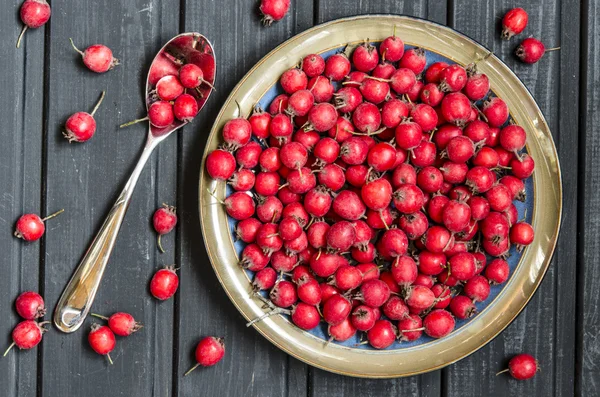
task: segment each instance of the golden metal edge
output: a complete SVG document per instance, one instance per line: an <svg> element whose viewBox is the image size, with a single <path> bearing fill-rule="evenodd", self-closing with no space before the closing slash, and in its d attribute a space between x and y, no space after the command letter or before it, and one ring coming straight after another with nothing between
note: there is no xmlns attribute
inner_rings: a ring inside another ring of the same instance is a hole
<svg viewBox="0 0 600 397"><path fill-rule="evenodd" d="M555 146L550 134L548 126L539 108L533 99L534 110L539 114L542 125L539 129L549 139L551 152L553 156L552 160L556 165L556 170L549 169L550 176L556 176L558 187L558 198L556 205L558 212L553 233L544 249L547 254L543 260L543 266L537 274L534 283L530 284L526 298L520 302L507 319L502 319L503 324L494 331L488 334L483 342L479 342L478 346L465 353L436 365L432 365L414 372L400 372L393 370L383 374L368 374L356 372L344 371L315 361L296 353L270 336L268 330L262 328L272 328L258 324L255 328L271 342L289 354L313 366L333 372L351 376L377 378L386 378L415 375L441 368L459 360L479 349L495 337L512 322L529 301L539 286L548 268L553 253L555 249L562 217L562 178ZM399 24L402 20L415 21L450 33L482 50L488 51L477 42L444 26L416 18L393 15L369 15L340 19L316 26L289 39L277 47L264 57L243 77L230 94L218 115L211 131L203 157L200 178L199 194L200 200L200 220L204 239L211 263L220 282L236 307L245 318L249 319L249 317L229 290L215 261L215 257L211 253L210 247L211 243L206 233L205 220L202 202L206 196L204 186L204 162L219 122L237 92L244 83L257 69L277 52L294 41L298 39L340 23L356 22L381 18L386 19L390 18L397 19ZM520 86L532 98L531 94L514 73L500 60L494 56L501 66L508 70L510 74L516 78ZM392 354L401 354L409 349L388 352L382 351L373 353ZM509 286L506 286L502 293L506 291ZM419 346L411 349L418 350ZM470 326L464 326L462 330ZM366 352L365 356L372 352Z"/></svg>

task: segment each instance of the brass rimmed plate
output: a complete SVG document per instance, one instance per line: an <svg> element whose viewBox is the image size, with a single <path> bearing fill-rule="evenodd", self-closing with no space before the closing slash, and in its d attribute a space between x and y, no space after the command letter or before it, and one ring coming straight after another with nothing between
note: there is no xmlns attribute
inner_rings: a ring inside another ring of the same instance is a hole
<svg viewBox="0 0 600 397"><path fill-rule="evenodd" d="M414 375L443 367L472 353L487 343L506 327L526 305L540 283L549 264L556 242L560 225L562 196L559 162L549 128L536 102L515 74L498 58L493 55L478 64L478 69L489 77L494 94L506 101L514 121L525 128L528 136L527 150L537 163L534 175L527 182L528 200L517 205L520 216L526 213L535 230L535 241L520 254L511 250L511 277L505 285L493 287L489 300L478 304L479 314L470 320L457 322L457 329L445 338L438 340L426 338L411 344L397 343L385 350L378 351L365 346L356 346L357 338L344 343L327 343L322 328L307 333L292 325L285 316L277 315L253 325L259 332L282 350L311 365L333 372L357 377L384 378ZM238 266L237 253L243 248L233 240L231 232L234 226L221 205L207 191L214 191L218 197L225 197L229 192L225 184L212 181L204 170L204 160L209 152L217 148L221 141L220 132L226 120L238 116L236 100L246 115L258 104L266 105L281 91L277 86L278 77L286 70L296 65L301 58L310 53L321 53L325 57L348 44L359 43L368 37L376 42L390 35L395 26L397 35L409 46L418 46L427 49L428 63L445 59L464 65L485 57L490 51L471 39L451 29L428 21L402 16L370 15L337 20L314 27L289 39L267 55L253 67L233 90L220 112L210 133L203 158L199 192L200 220L209 257L219 280L233 303L246 319L254 319L265 312L259 299L251 295L250 276Z"/></svg>

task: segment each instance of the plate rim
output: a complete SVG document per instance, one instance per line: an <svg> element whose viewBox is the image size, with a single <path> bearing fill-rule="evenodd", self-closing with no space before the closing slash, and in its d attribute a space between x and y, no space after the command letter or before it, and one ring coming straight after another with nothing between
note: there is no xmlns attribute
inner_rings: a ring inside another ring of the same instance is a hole
<svg viewBox="0 0 600 397"><path fill-rule="evenodd" d="M433 371L447 366L469 356L489 343L508 327L524 309L536 293L548 270L554 255L562 222L563 202L562 176L559 158L555 143L549 126L540 107L529 89L518 76L506 63L478 41L450 27L422 18L411 16L395 14L365 14L336 19L319 24L290 37L263 56L238 82L225 100L212 125L203 154L199 178L199 213L203 239L211 265L221 285L229 298L238 311L246 320L251 320L242 309L225 284L213 257L210 253L209 244L206 232L204 212L202 202L206 194L203 181L205 176L205 161L209 151L209 145L214 133L228 106L246 80L265 62L281 49L300 37L306 36L334 24L369 19L391 18L398 19L399 23L403 20L412 20L444 30L465 40L470 41L477 47L490 53L493 58L509 71L518 81L521 87L525 89L531 99L542 125L538 128L542 130L549 143L553 162L556 166L556 170L549 172L553 178L556 174L558 195L556 203L558 212L556 218L555 226L547 247L548 254L543 260L542 267L539 271L530 293L503 325L499 327L475 348L448 361L417 371L401 373L396 372L387 374L366 374L358 372L348 372L311 360L296 353L274 339L258 324L253 324L254 328L269 341L286 353L310 365L327 371L344 375L362 378L396 378L416 375ZM515 270L521 265L521 258ZM398 350L392 350L387 353L394 353ZM376 351L383 354L387 351ZM468 328L468 324L460 329ZM502 288L500 294L506 289Z"/></svg>

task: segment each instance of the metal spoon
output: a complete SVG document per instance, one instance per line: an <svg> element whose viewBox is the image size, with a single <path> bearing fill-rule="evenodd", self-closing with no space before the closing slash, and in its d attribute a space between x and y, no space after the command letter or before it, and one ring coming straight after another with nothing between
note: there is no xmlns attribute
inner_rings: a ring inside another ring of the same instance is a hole
<svg viewBox="0 0 600 397"><path fill-rule="evenodd" d="M66 333L74 332L81 326L91 307L124 217L130 202L134 188L146 162L157 145L165 139L173 132L186 124L176 119L170 126L160 129L150 124L146 143L136 166L120 195L66 287L55 309L54 322L57 328ZM150 68L146 84L146 107L156 100L153 88L159 78L166 74L171 74L182 64L193 63L202 68L207 84L203 84L196 91L190 92L197 98L199 111L204 106L212 90L216 69L216 61L212 45L202 34L192 32L181 34L173 38L159 51Z"/></svg>

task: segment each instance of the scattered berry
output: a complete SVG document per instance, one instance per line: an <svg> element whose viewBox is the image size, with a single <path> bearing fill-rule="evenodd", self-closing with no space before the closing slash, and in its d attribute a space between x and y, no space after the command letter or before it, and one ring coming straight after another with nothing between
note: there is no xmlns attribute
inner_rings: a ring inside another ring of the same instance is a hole
<svg viewBox="0 0 600 397"><path fill-rule="evenodd" d="M21 6L20 11L20 17L24 25L16 43L16 48L19 48L23 35L28 28L36 29L44 25L49 19L51 15L51 9L49 4L44 0L25 0Z"/></svg>
<svg viewBox="0 0 600 397"><path fill-rule="evenodd" d="M70 142L84 142L92 138L96 130L96 123L94 116L105 96L105 91L102 91L100 98L93 109L91 113L83 112L78 112L70 116L67 120L65 126L65 130L63 133L64 137Z"/></svg>
<svg viewBox="0 0 600 397"><path fill-rule="evenodd" d="M4 353L5 357L12 348L12 347L16 346L20 349L28 350L38 345L41 341L43 334L47 331L42 327L50 322L38 322L31 320L24 320L16 325L12 332L12 336L13 342Z"/></svg>
<svg viewBox="0 0 600 397"><path fill-rule="evenodd" d="M179 278L177 274L174 265L158 270L152 277L150 285L150 291L154 297L160 300L164 300L168 299L174 295L179 285Z"/></svg>
<svg viewBox="0 0 600 397"><path fill-rule="evenodd" d="M111 329L107 326L101 326L98 324L93 324L90 332L88 335L88 341L91 348L97 353L101 355L106 355L108 360L111 365L113 364L110 354L114 349L116 345L115 335Z"/></svg>
<svg viewBox="0 0 600 397"><path fill-rule="evenodd" d="M17 298L15 302L15 307L17 312L23 319L28 320L34 320L40 318L44 316L46 312L45 304L43 299L37 292L28 291L20 294Z"/></svg>
<svg viewBox="0 0 600 397"><path fill-rule="evenodd" d="M157 243L159 250L163 253L165 252L162 246L161 241L161 236L170 232L171 232L176 225L177 221L176 208L167 204L163 204L163 206L155 211L153 218L153 225L155 230L158 234L158 238Z"/></svg>
<svg viewBox="0 0 600 397"><path fill-rule="evenodd" d="M532 378L536 373L539 369L537 360L531 355L522 353L517 355L512 358L509 362L508 368L504 370L497 373L496 375L498 375L505 372L509 372L512 377L519 380L524 380Z"/></svg>
<svg viewBox="0 0 600 397"><path fill-rule="evenodd" d="M33 241L37 240L42 237L45 231L45 227L44 222L60 214L65 211L62 209L44 218L40 218L37 214L26 214L21 216L18 220L16 224L16 228L14 234L15 237L24 239L26 241Z"/></svg>
<svg viewBox="0 0 600 397"><path fill-rule="evenodd" d="M100 44L95 44L88 47L83 51L79 50L75 45L72 39L70 38L71 45L81 56L86 67L92 71L98 73L104 73L119 65L119 60L113 57L113 53L107 46Z"/></svg>

